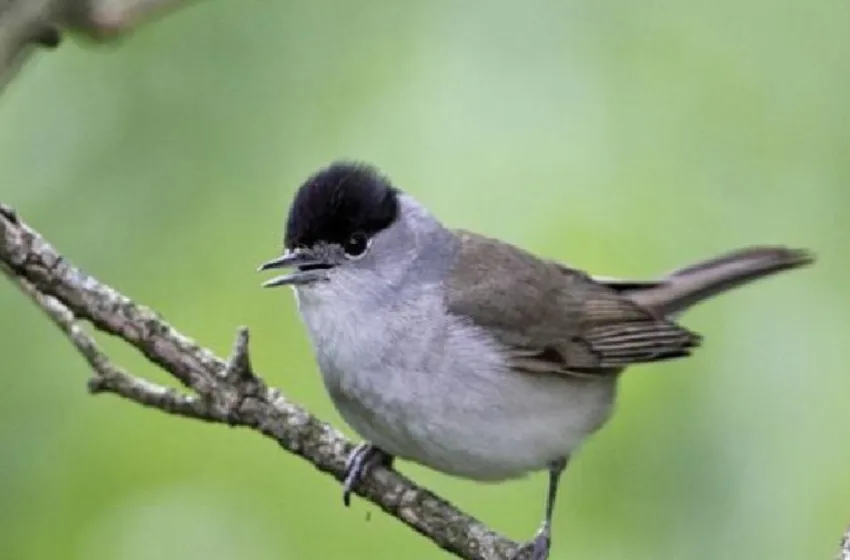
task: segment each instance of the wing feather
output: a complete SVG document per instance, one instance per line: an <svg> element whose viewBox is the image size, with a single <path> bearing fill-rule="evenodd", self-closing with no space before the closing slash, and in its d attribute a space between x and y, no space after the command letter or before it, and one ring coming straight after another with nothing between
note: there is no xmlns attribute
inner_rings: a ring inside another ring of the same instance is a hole
<svg viewBox="0 0 850 560"><path fill-rule="evenodd" d="M465 231L458 231L459 247L456 262L447 280L446 304L449 311L468 318L491 332L503 346L512 369L533 374L549 373L584 377L616 374L627 366L688 356L701 342L700 336L666 318L657 316L621 294L617 288L598 282L584 272L550 261L540 259L512 245Z"/></svg>

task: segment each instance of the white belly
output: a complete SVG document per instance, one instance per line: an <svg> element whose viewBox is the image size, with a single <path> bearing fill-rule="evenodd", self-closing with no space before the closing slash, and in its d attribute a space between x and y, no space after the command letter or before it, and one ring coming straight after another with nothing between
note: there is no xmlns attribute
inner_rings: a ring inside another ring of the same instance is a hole
<svg viewBox="0 0 850 560"><path fill-rule="evenodd" d="M494 377L484 386L453 380L439 386L408 392L377 392L367 387L329 388L334 402L343 417L360 436L391 454L417 462L444 473L484 481L496 481L520 477L530 472L547 468L551 462L574 452L588 435L600 427L610 415L615 386L612 380L574 383L570 380L538 377L532 379L524 374L492 372ZM431 372L407 372L404 377L436 380Z"/></svg>
<svg viewBox="0 0 850 560"><path fill-rule="evenodd" d="M486 481L504 480L547 468L552 461L569 455L609 417L615 390L615 379L577 379L560 376L524 374L506 370L495 342L478 328L464 323L458 318L437 312L426 302L393 312L340 314L340 305L315 304L300 298L299 307L311 337L328 392L344 419L360 436L393 455L414 461L448 474Z"/></svg>

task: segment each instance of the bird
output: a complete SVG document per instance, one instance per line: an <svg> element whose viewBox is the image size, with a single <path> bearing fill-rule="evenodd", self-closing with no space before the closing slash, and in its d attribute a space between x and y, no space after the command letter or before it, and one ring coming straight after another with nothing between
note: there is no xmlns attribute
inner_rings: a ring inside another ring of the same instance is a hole
<svg viewBox="0 0 850 560"><path fill-rule="evenodd" d="M686 358L701 345L702 336L679 324L679 316L695 304L753 281L815 262L811 251L775 245L747 246L649 280L633 280L596 276L555 260L542 258L505 241L447 226L371 164L353 160L335 160L312 174L298 188L286 215L281 255L259 266L260 272L287 267L290 271L265 281L264 287L291 286L329 398L345 421L363 440L347 459L342 498L348 506L351 492L374 465L392 467L395 458L407 460L448 475L483 482L503 482L541 471L549 472L542 524L527 545L534 560L548 559L552 541L552 521L561 475L581 445L610 419L621 375L629 366Z"/></svg>

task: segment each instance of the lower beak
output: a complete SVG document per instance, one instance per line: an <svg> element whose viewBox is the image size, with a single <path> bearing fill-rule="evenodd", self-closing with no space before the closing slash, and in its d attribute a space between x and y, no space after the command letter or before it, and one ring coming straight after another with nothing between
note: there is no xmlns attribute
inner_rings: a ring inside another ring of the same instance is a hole
<svg viewBox="0 0 850 560"><path fill-rule="evenodd" d="M280 268L296 267L301 270L275 277L262 284L263 287L273 287L285 285L303 285L326 279L325 269L332 268L330 264L321 259L315 257L306 251L286 251L281 257L265 262L257 270L262 271Z"/></svg>

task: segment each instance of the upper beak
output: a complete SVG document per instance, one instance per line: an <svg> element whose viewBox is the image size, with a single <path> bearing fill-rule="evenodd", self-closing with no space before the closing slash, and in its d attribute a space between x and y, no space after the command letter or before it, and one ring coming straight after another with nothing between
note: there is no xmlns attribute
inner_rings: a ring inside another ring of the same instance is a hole
<svg viewBox="0 0 850 560"><path fill-rule="evenodd" d="M293 273L281 275L273 278L262 284L263 287L272 287L284 285L303 285L327 278L322 269L309 269L309 267L316 267L329 268L330 264L325 261L314 256L309 251L301 250L295 251L287 250L282 256L264 263L257 270L264 271L278 268L301 267L308 267L308 270L297 270Z"/></svg>

